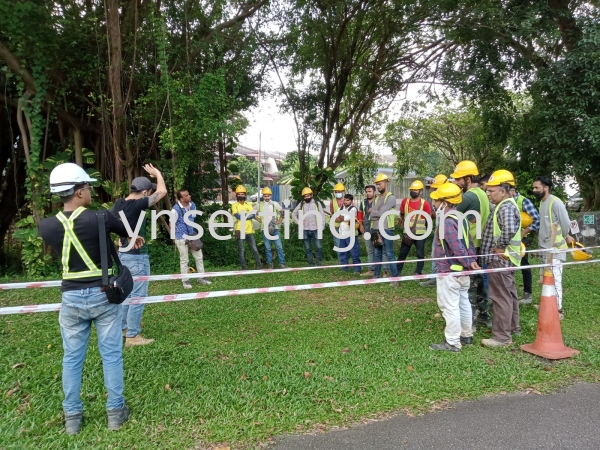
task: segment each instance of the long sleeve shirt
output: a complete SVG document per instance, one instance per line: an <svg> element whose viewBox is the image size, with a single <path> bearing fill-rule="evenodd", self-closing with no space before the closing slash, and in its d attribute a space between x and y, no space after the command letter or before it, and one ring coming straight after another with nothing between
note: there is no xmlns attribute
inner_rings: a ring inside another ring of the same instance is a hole
<svg viewBox="0 0 600 450"><path fill-rule="evenodd" d="M495 212L498 206L494 206L490 213L482 235L482 240L481 249L482 255L487 255L491 253L493 248L504 249L508 247L509 243L520 229L520 212L517 206L511 202L503 202L500 206L497 212L497 222L501 232L500 237L494 238L493 233L494 228L493 223ZM500 262L503 267L509 267L513 265L510 259L504 259L497 255L491 256L482 256L482 262L487 265L493 261Z"/></svg>
<svg viewBox="0 0 600 450"><path fill-rule="evenodd" d="M468 224L464 222L460 228L457 219L450 217L445 217L444 224L444 248L441 242L439 228L436 228L433 244L433 258L446 258L441 260L437 261L437 267L438 273L446 273L451 272L450 266L456 264L461 265L465 270L469 270L471 264L476 261L476 252L473 241L468 232ZM466 227L468 242L465 242L464 237L463 227ZM471 256L467 258L456 259L451 256ZM451 211L447 209L446 214Z"/></svg>
<svg viewBox="0 0 600 450"><path fill-rule="evenodd" d="M540 248L550 248L554 246L554 243L551 243L552 228L550 222L550 214L549 207L551 202L552 202L552 223L561 225L562 235L565 239L569 234L570 226L569 216L564 203L553 195L550 195L546 200L541 202L540 209L540 219L541 221L538 236L538 244ZM566 259L566 253L555 254L555 258L565 261ZM556 200L552 201L553 197Z"/></svg>
<svg viewBox="0 0 600 450"><path fill-rule="evenodd" d="M531 231L535 232L539 230L540 226L540 217L539 213L537 209L531 200L524 196L523 203L523 211L531 217L533 221L529 227ZM516 194L515 201L519 198L520 194Z"/></svg>
<svg viewBox="0 0 600 450"><path fill-rule="evenodd" d="M314 199L309 203L301 202L297 205L292 214L292 218L296 224L299 224L299 211L302 210L304 214L304 218L303 223L304 230L311 231L318 231L317 217L313 214L308 215L308 211L317 211L321 218L321 229L323 229L325 225L325 215L322 207L316 203Z"/></svg>
<svg viewBox="0 0 600 450"><path fill-rule="evenodd" d="M378 196L377 203L373 202L373 207L370 214L370 218L372 222L372 230L379 230L379 220L384 213L396 207L396 199L394 195L389 195L386 201L383 201L387 193L385 194L381 194ZM387 218L385 222L387 224ZM387 229L387 225L384 227Z"/></svg>
<svg viewBox="0 0 600 450"><path fill-rule="evenodd" d="M190 203L187 209L180 202L176 202L178 203L171 209L176 212L178 217L175 226L175 231L176 239L180 240L183 239L183 235L193 236L197 234L197 232L192 226L185 224L184 217L187 212L192 210L196 210L196 206L194 202L190 202ZM194 215L190 215L188 221L194 222Z"/></svg>

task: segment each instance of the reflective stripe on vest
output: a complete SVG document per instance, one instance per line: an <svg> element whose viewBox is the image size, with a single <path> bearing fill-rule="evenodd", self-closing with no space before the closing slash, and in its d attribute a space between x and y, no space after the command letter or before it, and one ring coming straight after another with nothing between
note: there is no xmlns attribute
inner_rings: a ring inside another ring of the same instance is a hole
<svg viewBox="0 0 600 450"><path fill-rule="evenodd" d="M569 247L568 246L562 232L562 228L559 222L557 225L557 233L555 238L554 247L561 249L565 249ZM552 231L553 227L552 209L554 201L557 199L554 197L550 200L549 209L550 227L550 231Z"/></svg>
<svg viewBox="0 0 600 450"><path fill-rule="evenodd" d="M409 223L410 228L414 226L414 223L417 217L419 217L415 230L415 235L421 235L425 234L427 230L426 221L423 215L414 215ZM407 198L405 203L404 214L405 217L409 214L409 199ZM423 211L425 201L421 198L419 210Z"/></svg>
<svg viewBox="0 0 600 450"><path fill-rule="evenodd" d="M517 232L510 240L508 245L505 250L504 255L508 257L515 266L519 267L521 263L521 232L520 215L519 218L519 227ZM512 203L518 210L515 200L512 198L508 198L499 203L494 211L493 218L493 228L494 246L497 242L497 238L501 236L502 232L497 222L497 214L502 204L506 202Z"/></svg>
<svg viewBox="0 0 600 450"><path fill-rule="evenodd" d="M468 255L469 243L469 232L467 231L467 227L463 219L462 230L463 238L466 251L464 256ZM446 253L446 249L444 245L444 239L442 239L441 230L437 233L439 233L439 238L441 246L447 258L452 258ZM450 266L451 271L462 271L464 267L454 264ZM454 218L457 222L457 227L460 221L458 216L450 213L445 217L450 217ZM460 230L459 233L460 236Z"/></svg>
<svg viewBox="0 0 600 450"><path fill-rule="evenodd" d="M481 222L482 230L486 223L490 213L490 207L489 200L485 192L481 188L478 187L469 189L468 191L474 193L478 197L480 208ZM476 233L477 227L475 223L469 221L469 232L474 242L474 246L477 248L481 246L481 239L476 239Z"/></svg>
<svg viewBox="0 0 600 450"><path fill-rule="evenodd" d="M394 229L395 227L395 218L393 214L391 214L387 216L387 228L385 229ZM374 207L376 209L378 201L380 197L380 195L375 198L373 205L373 209ZM390 195L392 195L391 192L387 192L383 201L386 202ZM372 228L375 222L376 221L372 220L371 219L371 226ZM395 210L395 207L394 207L389 210Z"/></svg>
<svg viewBox="0 0 600 450"><path fill-rule="evenodd" d="M338 199L334 197L331 201L332 203L333 213L335 214L338 210L339 212L340 208L337 202ZM340 224L341 223L337 222L334 224L336 228L339 228ZM329 220L328 221L329 223Z"/></svg>
<svg viewBox="0 0 600 450"><path fill-rule="evenodd" d="M62 225L65 231L63 242L62 255L63 274L62 278L65 280L91 277L102 276L102 270L96 266L84 249L74 232L74 222L77 217L87 209L83 207L78 207L68 219L61 211L56 216ZM71 246L73 246L89 270L85 271L75 272L69 272L69 259Z"/></svg>

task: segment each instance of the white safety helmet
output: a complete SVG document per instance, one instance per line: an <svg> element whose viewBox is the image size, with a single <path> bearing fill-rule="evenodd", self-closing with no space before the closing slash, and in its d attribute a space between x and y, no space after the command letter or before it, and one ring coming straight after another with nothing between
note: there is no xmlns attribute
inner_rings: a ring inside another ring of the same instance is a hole
<svg viewBox="0 0 600 450"><path fill-rule="evenodd" d="M50 189L51 193L61 196L67 196L73 194L73 188L77 185L89 183L97 181L96 179L90 177L84 169L76 164L72 163L64 163L55 167L50 174Z"/></svg>

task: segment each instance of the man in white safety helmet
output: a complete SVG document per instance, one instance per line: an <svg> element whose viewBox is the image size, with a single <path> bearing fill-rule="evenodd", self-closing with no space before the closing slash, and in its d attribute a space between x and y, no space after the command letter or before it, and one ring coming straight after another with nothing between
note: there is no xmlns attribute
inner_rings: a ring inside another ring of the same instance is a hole
<svg viewBox="0 0 600 450"><path fill-rule="evenodd" d="M105 382L108 393L106 404L108 415L108 429L118 430L130 415L123 394L123 370L121 324L121 305L111 304L101 289L102 282L101 259L98 219L96 213L86 208L91 205L93 188L89 184L97 180L89 177L85 170L73 163L65 163L54 168L50 176L50 192L59 196L65 207L56 216L44 219L40 226L41 237L62 259L62 301L59 316L60 329L63 340L63 389L65 397L63 402L66 434L76 434L80 432L83 415L83 404L80 398L83 366L92 323L95 323ZM110 233L114 232L125 239L128 235L123 223L109 211L105 211L107 240L110 244ZM140 236L134 244L138 248L144 241Z"/></svg>

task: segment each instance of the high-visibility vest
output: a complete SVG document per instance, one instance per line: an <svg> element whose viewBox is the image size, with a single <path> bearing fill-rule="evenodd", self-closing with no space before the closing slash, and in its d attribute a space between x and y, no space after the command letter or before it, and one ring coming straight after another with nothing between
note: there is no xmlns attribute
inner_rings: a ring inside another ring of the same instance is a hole
<svg viewBox="0 0 600 450"><path fill-rule="evenodd" d="M259 207L258 211L259 213L263 212L264 208L264 206L266 202L259 202ZM271 219L276 221L277 213L274 206L273 207L273 211L275 214L275 216ZM262 229L266 228L265 227L265 225L264 220L260 222L261 228ZM272 203L271 201L270 203Z"/></svg>
<svg viewBox="0 0 600 450"><path fill-rule="evenodd" d="M333 197L331 201L332 203L333 213L335 214L340 208L337 201L338 199L334 197ZM340 224L341 223L336 222L335 225L336 228L339 228Z"/></svg>
<svg viewBox="0 0 600 450"><path fill-rule="evenodd" d="M415 230L415 235L421 235L425 234L427 230L426 221L423 215L414 215L411 219L409 223L409 228L413 228L415 220L417 220L417 224ZM410 200L407 198L405 203L404 212L405 218L409 212L409 204ZM423 207L426 200L421 199L419 210L423 211ZM418 221L417 219L418 216Z"/></svg>
<svg viewBox="0 0 600 450"><path fill-rule="evenodd" d="M457 221L457 225L460 227L459 232L462 231L465 249L466 249L465 255L455 255L458 256L465 256L468 254L469 244L469 226L466 220L461 221L457 215L450 212L446 217L451 217ZM444 240L441 233L441 230L438 230L439 238L441 246L447 258L452 258L448 254L444 244ZM463 266L459 264L452 264L450 267L451 271L455 271L455 272L464 270Z"/></svg>
<svg viewBox="0 0 600 450"><path fill-rule="evenodd" d="M521 236L520 215L519 218L519 227L517 232L510 240L508 245L505 250L504 255L508 257L513 264L518 267L521 265ZM514 199L512 198L508 198L499 203L494 211L493 218L493 232L494 244L496 244L497 240L502 234L501 230L497 222L497 214L502 204L508 201L518 208Z"/></svg>
<svg viewBox="0 0 600 450"><path fill-rule="evenodd" d="M481 223L482 227L486 224L490 213L490 204L486 194L481 188L478 187L469 189L469 192L473 192L478 198L480 206ZM481 239L476 239L476 232L477 228L476 223L469 222L469 232L474 242L474 246L477 248L481 246Z"/></svg>
<svg viewBox="0 0 600 450"><path fill-rule="evenodd" d="M554 246L559 249L564 249L569 248L563 235L562 228L559 222L557 225L557 231L555 239ZM552 232L553 226L552 209L554 201L557 199L554 196L550 201L549 207L550 229Z"/></svg>
<svg viewBox="0 0 600 450"><path fill-rule="evenodd" d="M523 212L523 210L524 196L519 194L516 200L517 207L518 207L520 212Z"/></svg>
<svg viewBox="0 0 600 450"><path fill-rule="evenodd" d="M387 228L385 229L394 229L395 225L395 219L393 214L391 214L387 216ZM380 195L376 197L374 201L373 208L377 209L377 204L380 197ZM386 202L390 195L392 195L391 192L387 192L383 201ZM375 220L371 220L371 228L375 222ZM394 207L389 210L393 210L396 208Z"/></svg>
<svg viewBox="0 0 600 450"><path fill-rule="evenodd" d="M63 266L63 271L62 278L66 280L95 277L102 277L102 270L96 266L84 249L74 232L74 221L87 209L83 207L79 207L67 218L61 210L56 216L62 225L65 231L62 250L62 257L61 261ZM88 268L86 271L74 272L69 271L69 261L71 246L73 246L81 258L84 263Z"/></svg>

